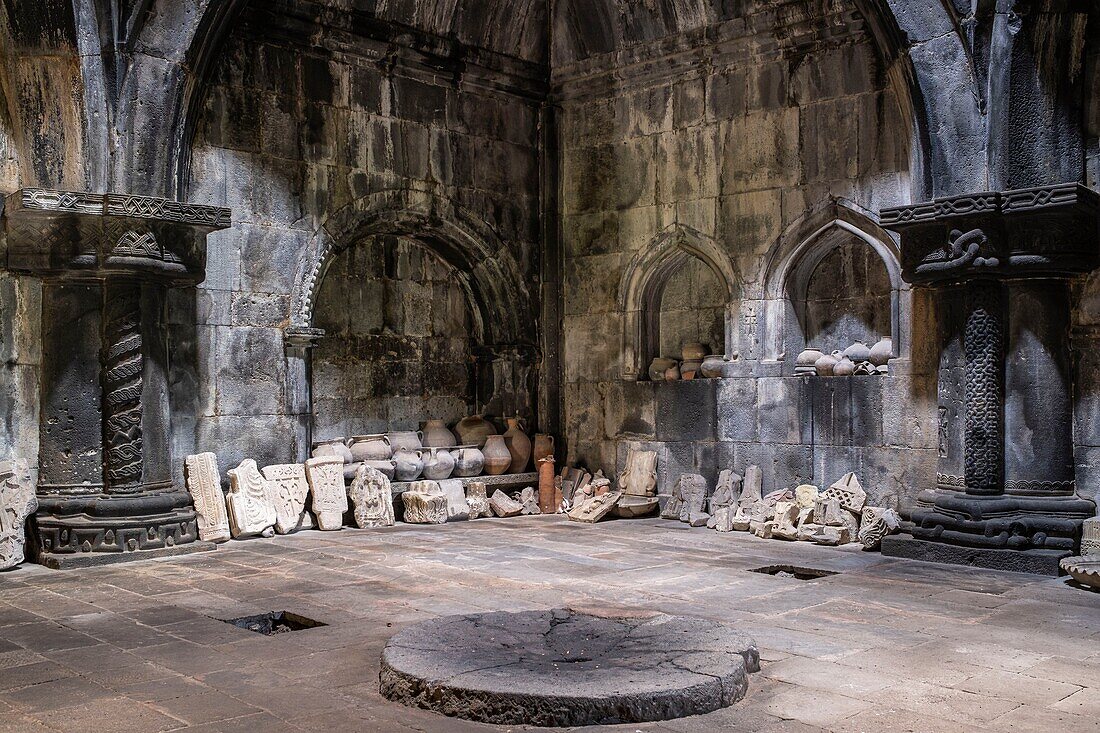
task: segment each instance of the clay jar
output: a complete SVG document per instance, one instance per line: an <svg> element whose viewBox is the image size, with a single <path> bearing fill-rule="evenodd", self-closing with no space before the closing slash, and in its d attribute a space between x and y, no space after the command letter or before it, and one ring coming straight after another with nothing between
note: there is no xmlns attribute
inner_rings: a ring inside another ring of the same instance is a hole
<svg viewBox="0 0 1100 733"><path fill-rule="evenodd" d="M455 466L455 459L446 448L436 447L429 447L424 450L423 463L423 475L425 479L438 481L447 479L451 476Z"/></svg>
<svg viewBox="0 0 1100 733"><path fill-rule="evenodd" d="M392 457L393 450L387 436L380 434L353 436L350 442L350 452L354 462L387 460Z"/></svg>
<svg viewBox="0 0 1100 733"><path fill-rule="evenodd" d="M488 435L482 451L485 457L484 470L487 475L500 475L507 472L513 460L502 435Z"/></svg>
<svg viewBox="0 0 1100 733"><path fill-rule="evenodd" d="M707 349L705 345L700 343L689 343L683 345L681 355L684 362L700 362L707 356Z"/></svg>
<svg viewBox="0 0 1100 733"><path fill-rule="evenodd" d="M395 479L398 481L412 481L418 479L424 468L423 453L421 450L407 450L403 449L395 452L393 458L395 465Z"/></svg>
<svg viewBox="0 0 1100 733"><path fill-rule="evenodd" d="M506 445L511 456L511 461L507 473L521 473L527 468L532 452L532 442L524 432L522 418L506 418L508 427L503 436Z"/></svg>
<svg viewBox="0 0 1100 733"><path fill-rule="evenodd" d="M428 420L423 424L422 437L422 443L423 447L440 447L449 448L457 445L457 440L455 436L447 427L443 420Z"/></svg>
<svg viewBox="0 0 1100 733"><path fill-rule="evenodd" d="M354 459L351 451L348 447L343 438L336 438L315 443L312 452L312 457L338 456L343 459L345 464L351 463Z"/></svg>
<svg viewBox="0 0 1100 733"><path fill-rule="evenodd" d="M422 439L424 435L419 431L392 431L386 434L392 448L395 453L400 450L417 451L423 447Z"/></svg>
<svg viewBox="0 0 1100 733"><path fill-rule="evenodd" d="M475 445L466 445L454 448L449 451L454 460L453 476L463 478L477 476L482 473L485 461L485 457L481 450Z"/></svg>
<svg viewBox="0 0 1100 733"><path fill-rule="evenodd" d="M845 354L836 364L833 368L833 376L850 376L854 374L856 369L856 364Z"/></svg>
<svg viewBox="0 0 1100 733"><path fill-rule="evenodd" d="M816 366L817 362L825 355L820 350L810 345L796 357L794 373L797 375L810 375L818 373Z"/></svg>
<svg viewBox="0 0 1100 733"><path fill-rule="evenodd" d="M871 347L869 354L869 360L874 366L879 367L885 366L892 355L893 346L891 337L882 337L875 345Z"/></svg>
<svg viewBox="0 0 1100 733"><path fill-rule="evenodd" d="M495 427L481 415L474 415L465 418L457 423L455 427L459 442L463 445L476 445L480 448L484 446L488 436L498 433Z"/></svg>
<svg viewBox="0 0 1100 733"><path fill-rule="evenodd" d="M665 374L667 370L678 365L675 360L662 357L655 357L652 361L649 367L648 374L651 381L661 381L665 379Z"/></svg>
<svg viewBox="0 0 1100 733"><path fill-rule="evenodd" d="M545 457L555 455L555 447L554 436L547 434L536 434L533 445L532 457L537 467L539 461Z"/></svg>

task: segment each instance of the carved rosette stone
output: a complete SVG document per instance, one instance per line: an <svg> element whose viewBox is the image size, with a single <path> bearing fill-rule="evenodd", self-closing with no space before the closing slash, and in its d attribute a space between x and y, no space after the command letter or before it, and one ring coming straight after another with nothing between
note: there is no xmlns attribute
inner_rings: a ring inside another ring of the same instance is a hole
<svg viewBox="0 0 1100 733"><path fill-rule="evenodd" d="M325 456L308 459L305 464L307 478L312 496L312 507L319 529L329 531L340 530L343 525L343 516L348 510L348 496L345 488L343 458L339 456Z"/></svg>
<svg viewBox="0 0 1100 733"><path fill-rule="evenodd" d="M227 505L231 531L233 538L238 539L271 533L277 519L276 511L271 499L272 489L260 473L254 460L246 459L236 468L228 471L230 490L227 500Z"/></svg>
<svg viewBox="0 0 1100 733"><path fill-rule="evenodd" d="M29 516L37 509L38 503L27 465L21 460L0 461L0 570L6 570L22 563L25 556L25 536L24 527Z"/></svg>
<svg viewBox="0 0 1100 733"><path fill-rule="evenodd" d="M282 535L313 527L312 519L306 508L309 489L303 464L278 464L264 467L261 473L267 482L271 500L276 512L275 531Z"/></svg>
<svg viewBox="0 0 1100 733"><path fill-rule="evenodd" d="M218 542L229 540L231 535L226 499L222 490L216 455L210 452L188 456L185 460L185 480L197 512L199 538L205 541Z"/></svg>
<svg viewBox="0 0 1100 733"><path fill-rule="evenodd" d="M369 528L393 526L395 522L391 483L387 477L376 469L364 463L359 466L348 492L353 505L353 513L358 528Z"/></svg>

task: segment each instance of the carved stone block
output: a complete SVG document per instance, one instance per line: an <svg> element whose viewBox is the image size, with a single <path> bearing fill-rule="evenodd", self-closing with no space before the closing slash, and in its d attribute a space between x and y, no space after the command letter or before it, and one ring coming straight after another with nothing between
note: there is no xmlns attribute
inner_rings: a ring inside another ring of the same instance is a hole
<svg viewBox="0 0 1100 733"><path fill-rule="evenodd" d="M323 456L308 459L305 464L307 478L312 496L312 507L319 529L327 531L340 530L343 525L343 515L348 509L348 498L344 480L344 462L341 456Z"/></svg>
<svg viewBox="0 0 1100 733"><path fill-rule="evenodd" d="M267 480L276 514L275 530L279 534L284 535L295 531L313 528L312 518L306 509L309 488L303 464L278 464L264 467L262 471L263 477Z"/></svg>
<svg viewBox="0 0 1100 733"><path fill-rule="evenodd" d="M395 519L392 498L391 482L382 472L364 463L360 463L348 492L349 497L353 503L356 525L360 528L370 528L395 525Z"/></svg>
<svg viewBox="0 0 1100 733"><path fill-rule="evenodd" d="M204 541L219 542L230 540L231 534L226 499L221 486L221 478L218 470L216 454L208 452L189 456L185 459L185 482L197 512L199 538Z"/></svg>
<svg viewBox="0 0 1100 733"><path fill-rule="evenodd" d="M469 518L473 519L493 516L493 511L486 493L486 487L484 482L471 482L466 488L466 499L469 509Z"/></svg>
<svg viewBox="0 0 1100 733"><path fill-rule="evenodd" d="M875 550L879 548L884 537L898 530L900 526L900 516L892 509L877 507L865 507L862 514L862 519L858 532L858 541L868 550Z"/></svg>
<svg viewBox="0 0 1100 733"><path fill-rule="evenodd" d="M523 511L523 504L514 500L498 488L489 499L490 506L497 517L510 517L517 516Z"/></svg>
<svg viewBox="0 0 1100 733"><path fill-rule="evenodd" d="M402 499L404 506L404 519L405 523L430 524L445 524L448 517L447 499L437 481L423 480L412 483L409 490L402 493Z"/></svg>
<svg viewBox="0 0 1100 733"><path fill-rule="evenodd" d="M656 495L657 473L657 452L631 449L628 454L626 466L619 477L619 488L624 494L633 496L650 497Z"/></svg>
<svg viewBox="0 0 1100 733"><path fill-rule="evenodd" d="M866 503L867 496L854 472L849 472L822 493L825 497L837 499L844 508L856 514L860 513Z"/></svg>
<svg viewBox="0 0 1100 733"><path fill-rule="evenodd" d="M234 539L259 535L272 536L276 519L276 512L271 500L272 491L258 469L256 462L251 459L245 459L238 467L229 471L230 492L227 498L227 503L231 532Z"/></svg>
<svg viewBox="0 0 1100 733"><path fill-rule="evenodd" d="M574 507L567 515L569 520L588 523L594 523L599 521L612 511L622 496L622 491L615 490L589 499L581 505Z"/></svg>
<svg viewBox="0 0 1100 733"><path fill-rule="evenodd" d="M38 507L38 502L27 465L21 459L12 461L0 461L0 570L8 569L20 564L25 559L25 524L27 519Z"/></svg>
<svg viewBox="0 0 1100 733"><path fill-rule="evenodd" d="M447 500L447 521L456 521L467 520L471 518L471 506L467 499L462 481L455 479L448 479L439 482L440 488Z"/></svg>

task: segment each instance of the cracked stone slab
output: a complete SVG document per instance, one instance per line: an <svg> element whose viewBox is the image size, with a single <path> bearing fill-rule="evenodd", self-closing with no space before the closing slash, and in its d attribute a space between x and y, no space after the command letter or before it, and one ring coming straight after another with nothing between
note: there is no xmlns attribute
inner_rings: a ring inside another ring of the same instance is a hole
<svg viewBox="0 0 1100 733"><path fill-rule="evenodd" d="M709 620L656 614L642 616L592 615L568 609L499 612L443 617L411 625L392 637L382 650L379 691L388 699L446 715L500 725L573 726L665 720L709 712L732 705L743 697L748 687L747 673L759 671L759 653L753 640L733 627Z"/></svg>

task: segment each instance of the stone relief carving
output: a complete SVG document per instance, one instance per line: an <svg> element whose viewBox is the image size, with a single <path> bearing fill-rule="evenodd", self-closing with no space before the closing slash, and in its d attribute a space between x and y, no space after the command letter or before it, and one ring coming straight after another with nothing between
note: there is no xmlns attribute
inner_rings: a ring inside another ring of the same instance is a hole
<svg viewBox="0 0 1100 733"><path fill-rule="evenodd" d="M187 489L193 500L198 518L198 529L200 540L218 542L229 540L231 535L226 499L221 486L221 479L215 454L209 452L188 456L185 460L185 478Z"/></svg>
<svg viewBox="0 0 1100 733"><path fill-rule="evenodd" d="M25 555L25 524L27 519L38 507L38 502L26 463L20 460L0 461L0 570L6 570L23 562Z"/></svg>
<svg viewBox="0 0 1100 733"><path fill-rule="evenodd" d="M230 491L227 501L231 532L234 539L258 535L272 536L276 521L276 512L270 498L270 490L267 482L260 473L254 460L246 458L237 468L229 470Z"/></svg>
<svg viewBox="0 0 1100 733"><path fill-rule="evenodd" d="M395 525L391 481L378 470L361 462L348 492L349 496L354 506L354 516L358 528L370 528Z"/></svg>
<svg viewBox="0 0 1100 733"><path fill-rule="evenodd" d="M277 518L274 528L278 534L288 534L292 532L313 527L313 522L306 508L306 504L309 488L303 464L273 464L262 469L263 476L267 481Z"/></svg>
<svg viewBox="0 0 1100 733"><path fill-rule="evenodd" d="M312 496L312 507L319 529L327 531L340 530L343 525L343 515L348 509L348 497L344 483L344 459L340 456L325 456L308 459L305 464L307 478Z"/></svg>

